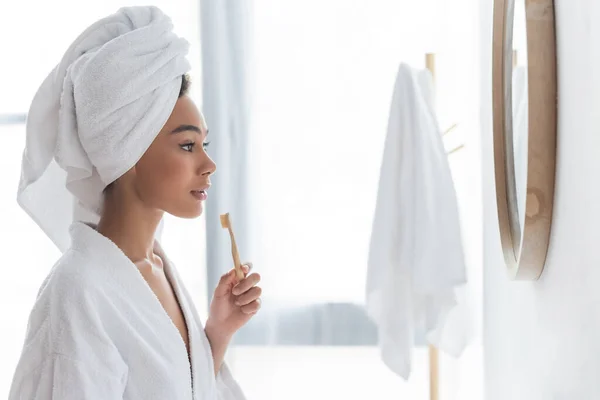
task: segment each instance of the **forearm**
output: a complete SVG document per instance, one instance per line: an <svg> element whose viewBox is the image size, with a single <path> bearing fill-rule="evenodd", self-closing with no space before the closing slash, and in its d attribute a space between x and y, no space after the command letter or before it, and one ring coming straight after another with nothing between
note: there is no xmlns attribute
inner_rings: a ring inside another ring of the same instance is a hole
<svg viewBox="0 0 600 400"><path fill-rule="evenodd" d="M210 320L208 320L205 327L205 332L211 347L214 364L215 377L217 375L222 365L229 344L231 340L231 337L223 334L224 333L220 332L212 325Z"/></svg>

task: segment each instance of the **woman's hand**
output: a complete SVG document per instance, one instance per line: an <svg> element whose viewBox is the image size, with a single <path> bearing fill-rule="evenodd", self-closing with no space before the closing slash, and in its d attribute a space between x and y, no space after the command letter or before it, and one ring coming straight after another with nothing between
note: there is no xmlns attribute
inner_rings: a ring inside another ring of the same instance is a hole
<svg viewBox="0 0 600 400"><path fill-rule="evenodd" d="M208 338L211 346L215 363L215 374L220 369L226 349L233 335L257 313L261 305L260 300L262 289L256 285L260 282L260 275L256 273L248 274L251 268L251 262L242 266L245 278L238 282L234 268L221 277L213 296L205 329Z"/></svg>
<svg viewBox="0 0 600 400"><path fill-rule="evenodd" d="M246 277L238 282L234 269L230 270L227 274L223 275L214 293L210 308L207 326L210 324L222 335L230 337L239 329L250 320L250 318L260 309L260 297L262 289L256 285L260 282L260 275L256 273L248 274L251 268L251 263L247 263L241 267Z"/></svg>

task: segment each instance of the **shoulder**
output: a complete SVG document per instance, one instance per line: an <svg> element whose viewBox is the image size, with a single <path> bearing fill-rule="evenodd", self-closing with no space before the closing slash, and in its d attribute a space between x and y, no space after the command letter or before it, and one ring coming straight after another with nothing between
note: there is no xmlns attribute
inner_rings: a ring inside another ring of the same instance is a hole
<svg viewBox="0 0 600 400"><path fill-rule="evenodd" d="M34 307L30 313L24 345L13 382L15 393L20 396L30 387L42 392L48 389L52 393L59 387L70 391L87 387L87 382L95 382L94 391L120 387L127 372L127 367L106 329L108 311L106 305L110 300L104 293L102 278L94 263L89 257L69 249L55 264L41 286ZM85 398L94 394L81 392L82 396L68 397L69 398Z"/></svg>
<svg viewBox="0 0 600 400"><path fill-rule="evenodd" d="M109 300L105 294L103 287L106 283L106 279L101 278L102 270L94 265L94 260L76 251L68 250L55 264L41 286L29 318L26 342L35 341L37 336L45 337L46 345L51 346L50 351L63 352L62 346L66 342L69 347L72 339L78 336L83 338L86 333L93 333L92 337L101 338L105 317L101 311Z"/></svg>
<svg viewBox="0 0 600 400"><path fill-rule="evenodd" d="M106 304L110 301L103 293L101 278L92 260L78 252L68 250L53 267L40 288L37 298L29 317L25 342L15 376L15 385L18 380L25 382L36 381L35 385L42 384L38 379L49 380L49 388L58 383L51 378L62 380L70 378L60 374L66 374L72 377L78 384L93 379L106 379L117 382L127 373L127 367L106 328L110 313Z"/></svg>
<svg viewBox="0 0 600 400"><path fill-rule="evenodd" d="M81 300L96 296L99 288L102 282L101 277L102 270L95 265L97 263L92 258L82 253L69 249L63 255L55 264L42 284L38 293L38 297L37 302L70 305L69 300Z"/></svg>

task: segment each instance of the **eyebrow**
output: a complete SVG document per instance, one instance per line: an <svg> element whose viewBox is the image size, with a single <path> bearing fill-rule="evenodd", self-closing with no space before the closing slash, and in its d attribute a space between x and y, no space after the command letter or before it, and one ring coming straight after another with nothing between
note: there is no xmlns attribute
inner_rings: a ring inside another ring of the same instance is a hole
<svg viewBox="0 0 600 400"><path fill-rule="evenodd" d="M171 134L176 134L180 132L187 131L194 131L200 134L203 134L202 130L198 127L194 125L181 125L171 131ZM206 133L207 136L209 132L207 128Z"/></svg>

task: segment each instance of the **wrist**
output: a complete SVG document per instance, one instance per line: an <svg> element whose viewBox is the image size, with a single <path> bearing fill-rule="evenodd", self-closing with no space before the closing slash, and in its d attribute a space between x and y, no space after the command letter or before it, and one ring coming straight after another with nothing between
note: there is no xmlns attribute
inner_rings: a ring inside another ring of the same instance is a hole
<svg viewBox="0 0 600 400"><path fill-rule="evenodd" d="M210 318L207 319L205 326L205 332L212 346L227 346L231 340L233 335L229 333L223 329Z"/></svg>

